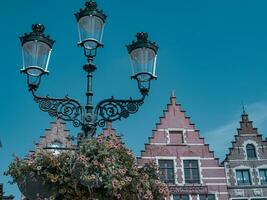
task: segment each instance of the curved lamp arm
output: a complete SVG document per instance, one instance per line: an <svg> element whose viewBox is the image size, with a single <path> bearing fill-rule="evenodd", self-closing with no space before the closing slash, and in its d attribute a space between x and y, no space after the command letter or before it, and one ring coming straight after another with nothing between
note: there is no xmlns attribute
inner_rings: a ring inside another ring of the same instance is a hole
<svg viewBox="0 0 267 200"><path fill-rule="evenodd" d="M66 97L61 99L59 98L52 98L48 96L44 97L37 96L33 90L32 89L32 94L34 98L35 102L39 104L39 108L43 111L48 113L49 115L53 117L57 117L65 121L70 121L72 122L74 127L77 127L82 126L83 111L82 107L78 101L74 99L72 99L67 96Z"/></svg>
<svg viewBox="0 0 267 200"><path fill-rule="evenodd" d="M136 113L139 109L139 108L144 102L144 100L147 95L148 94L142 94L142 96L140 99L134 100L131 98L127 100L122 100L114 99L113 95L110 99L107 99L100 101L97 105L95 109L95 115L99 117L99 118L96 122L98 126L103 127L105 126L106 122L110 121L110 122L118 120L121 120L121 118L127 118L132 114Z"/></svg>

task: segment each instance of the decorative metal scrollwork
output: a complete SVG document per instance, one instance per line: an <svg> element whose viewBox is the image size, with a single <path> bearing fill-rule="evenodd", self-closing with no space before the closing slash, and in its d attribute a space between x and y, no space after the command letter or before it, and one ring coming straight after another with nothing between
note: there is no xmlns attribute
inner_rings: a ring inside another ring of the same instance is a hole
<svg viewBox="0 0 267 200"><path fill-rule="evenodd" d="M66 96L65 98L61 99L56 98L52 98L48 96L44 97L40 97L33 93L34 98L35 102L39 104L39 108L43 111L48 113L49 115L53 117L57 117L65 121L72 121L74 127L78 127L82 125L82 121L81 121L83 113L82 107L79 102Z"/></svg>
<svg viewBox="0 0 267 200"><path fill-rule="evenodd" d="M94 135L96 130L96 126L104 127L108 121L112 122L124 118L128 118L132 114L136 113L144 102L146 95L142 95L141 99L134 100L131 98L127 100L118 100L113 97L109 99L104 100L98 103L93 113L84 113L81 105L76 99L72 99L67 96L64 98L52 98L48 96L44 97L37 96L32 90L32 92L35 102L39 104L39 108L43 111L48 113L51 117L56 117L65 121L71 121L74 127L78 127L81 126L85 134L85 137Z"/></svg>
<svg viewBox="0 0 267 200"><path fill-rule="evenodd" d="M128 118L130 114L134 114L138 111L140 106L144 103L145 95L140 99L134 101L131 97L129 100L117 100L112 97L108 99L102 101L97 105L95 110L95 114L101 118L97 120L97 125L101 127L104 127L107 121L111 121L121 120L121 118Z"/></svg>

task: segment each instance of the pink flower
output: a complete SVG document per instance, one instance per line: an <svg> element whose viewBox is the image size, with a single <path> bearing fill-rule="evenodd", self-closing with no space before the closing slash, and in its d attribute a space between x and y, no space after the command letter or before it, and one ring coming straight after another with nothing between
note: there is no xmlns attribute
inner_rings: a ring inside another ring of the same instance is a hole
<svg viewBox="0 0 267 200"><path fill-rule="evenodd" d="M115 179L112 181L112 185L114 189L120 188L119 187L120 185L118 180Z"/></svg>
<svg viewBox="0 0 267 200"><path fill-rule="evenodd" d="M125 175L126 171L126 169L119 169L119 173L123 175Z"/></svg>

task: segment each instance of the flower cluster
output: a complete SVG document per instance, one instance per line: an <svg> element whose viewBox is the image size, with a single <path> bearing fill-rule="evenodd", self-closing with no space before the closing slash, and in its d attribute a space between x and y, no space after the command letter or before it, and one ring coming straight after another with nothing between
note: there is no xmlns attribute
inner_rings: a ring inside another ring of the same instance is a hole
<svg viewBox="0 0 267 200"><path fill-rule="evenodd" d="M79 200L84 198L89 199L94 199L104 200L108 199L115 200L163 200L168 194L168 189L166 185L159 180L158 170L156 164L149 163L142 167L137 166L136 159L131 151L127 149L123 143L116 137L111 135L109 136L99 135L101 136L91 138L80 144L79 151L75 153L67 152L56 155L47 152L35 153L30 155L28 159L21 159L17 158L11 163L6 175L11 175L15 183L27 173L34 173L43 177L47 183L57 184L59 188L59 192L62 198L68 200Z"/></svg>

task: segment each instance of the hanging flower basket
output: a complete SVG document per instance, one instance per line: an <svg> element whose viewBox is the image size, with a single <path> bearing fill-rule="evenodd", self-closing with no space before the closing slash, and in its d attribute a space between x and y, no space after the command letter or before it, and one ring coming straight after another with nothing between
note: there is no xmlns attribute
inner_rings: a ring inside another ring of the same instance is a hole
<svg viewBox="0 0 267 200"><path fill-rule="evenodd" d="M54 184L50 182L47 182L42 176L38 175L35 173L29 173L24 177L20 177L17 181L18 186L23 195L29 199L32 200L39 199L37 198L43 199L47 198L48 199L55 198L59 195L58 190L59 188L57 184Z"/></svg>
<svg viewBox="0 0 267 200"><path fill-rule="evenodd" d="M106 136L100 135L100 136L92 138L80 144L78 152L63 152L58 155L47 152L34 153L26 159L22 159L16 158L10 165L8 171L4 174L12 176L13 182L18 184L19 188L24 195L31 200L35 200L37 196L41 199L52 197L67 200L81 200L85 199L96 200L162 200L168 196L168 189L165 183L160 181L157 166L153 163L149 163L141 167L137 165L136 159L130 150L128 150L122 142L116 136Z"/></svg>

